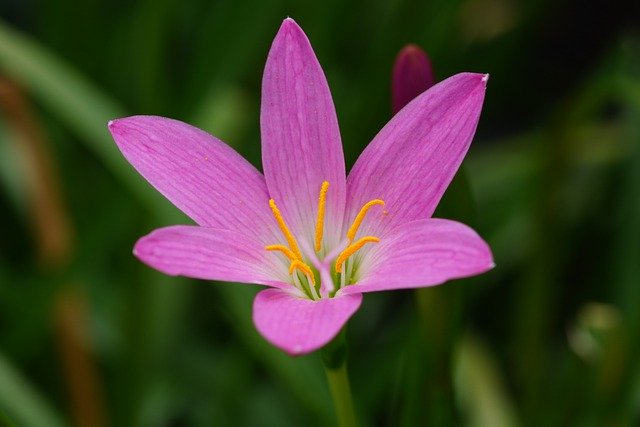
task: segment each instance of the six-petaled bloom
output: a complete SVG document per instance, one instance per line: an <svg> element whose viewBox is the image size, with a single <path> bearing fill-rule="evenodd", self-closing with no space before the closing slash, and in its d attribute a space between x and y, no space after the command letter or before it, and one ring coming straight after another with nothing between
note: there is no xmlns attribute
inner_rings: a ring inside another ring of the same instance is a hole
<svg viewBox="0 0 640 427"><path fill-rule="evenodd" d="M260 284L270 287L257 294L253 307L253 320L258 330L268 341L293 355L315 351L333 338L360 306L363 292L431 286L453 279L479 274L493 267L490 247L470 228L454 221L430 218L438 202L465 155L476 129L484 97L487 75L468 73L458 74L429 89L399 112L375 137L346 176L338 123L327 81L304 32L292 19L285 19L269 51L263 78L261 112L262 155L264 175L223 142L196 128L168 118L137 116L110 121L109 128L125 158L161 193L199 225L180 225L158 229L138 241L133 251L141 261L167 274L203 279Z"/></svg>

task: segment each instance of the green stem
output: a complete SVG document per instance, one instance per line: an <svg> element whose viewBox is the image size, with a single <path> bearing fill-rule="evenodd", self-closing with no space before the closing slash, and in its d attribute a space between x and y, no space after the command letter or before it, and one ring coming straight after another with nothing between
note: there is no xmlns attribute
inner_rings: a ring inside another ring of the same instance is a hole
<svg viewBox="0 0 640 427"><path fill-rule="evenodd" d="M357 425L354 409L352 401L349 382L347 372L346 363L343 363L340 367L333 369L325 365L325 371L329 385L339 426L342 427L356 427Z"/></svg>
<svg viewBox="0 0 640 427"><path fill-rule="evenodd" d="M345 330L343 329L339 335L322 349L322 359L334 406L339 427L356 427L357 423L350 388L346 363L346 349Z"/></svg>

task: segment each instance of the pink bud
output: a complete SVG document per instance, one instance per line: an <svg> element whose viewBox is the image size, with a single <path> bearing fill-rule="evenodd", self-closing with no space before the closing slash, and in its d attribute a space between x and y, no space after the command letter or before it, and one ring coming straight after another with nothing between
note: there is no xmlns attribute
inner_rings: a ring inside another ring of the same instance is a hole
<svg viewBox="0 0 640 427"><path fill-rule="evenodd" d="M392 78L392 104L393 114L395 114L417 96L435 84L433 71L430 60L422 49L416 45L406 45L398 54L394 64Z"/></svg>

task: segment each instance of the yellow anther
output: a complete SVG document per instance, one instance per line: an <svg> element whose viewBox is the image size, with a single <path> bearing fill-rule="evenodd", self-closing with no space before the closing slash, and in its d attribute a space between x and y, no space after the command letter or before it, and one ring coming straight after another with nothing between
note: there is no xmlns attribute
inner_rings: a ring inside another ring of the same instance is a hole
<svg viewBox="0 0 640 427"><path fill-rule="evenodd" d="M302 256L297 244L295 238L288 228L282 216L273 199L269 199L269 205L278 224L286 239L291 250L295 256L297 260L302 260Z"/></svg>
<svg viewBox="0 0 640 427"><path fill-rule="evenodd" d="M322 242L324 225L324 221L326 200L326 196L329 185L329 181L323 181L320 191L318 205L318 209L316 225L315 234L315 250L316 252L320 251Z"/></svg>
<svg viewBox="0 0 640 427"><path fill-rule="evenodd" d="M297 269L303 272L311 281L314 286L315 286L315 278L313 272L309 266L301 261L297 260L293 260L291 264L289 269L289 273L290 275L294 274L295 270Z"/></svg>
<svg viewBox="0 0 640 427"><path fill-rule="evenodd" d="M377 205L385 205L384 201L379 199L375 199L370 201L363 206L349 229L347 233L347 237L350 245L354 239L358 230L368 211L372 206Z"/></svg>
<svg viewBox="0 0 640 427"><path fill-rule="evenodd" d="M372 236L366 236L355 242L356 243L351 244L340 253L336 261L336 265L335 266L336 272L341 273L342 271L342 266L347 259L356 252L360 249L367 243L376 243L380 241L380 239L376 237Z"/></svg>
<svg viewBox="0 0 640 427"><path fill-rule="evenodd" d="M290 261L293 261L297 260L296 255L287 247L283 245L269 245L264 248L268 251L279 251L283 253Z"/></svg>

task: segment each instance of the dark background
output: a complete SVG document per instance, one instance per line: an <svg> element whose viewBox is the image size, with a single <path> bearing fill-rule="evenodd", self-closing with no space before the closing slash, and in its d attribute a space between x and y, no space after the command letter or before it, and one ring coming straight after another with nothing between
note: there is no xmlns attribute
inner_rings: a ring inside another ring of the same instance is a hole
<svg viewBox="0 0 640 427"><path fill-rule="evenodd" d="M214 133L259 166L259 103L261 76L268 48L283 18L290 15L304 28L327 75L338 114L348 167L390 116L390 75L395 55L407 43L417 43L430 54L438 80L461 71L489 72L491 77L477 135L462 170L440 206L438 215L462 220L480 232L493 247L497 268L483 276L430 289L369 295L349 325L349 365L356 408L362 425L409 426L626 426L640 423L640 34L638 2L451 0L375 2L330 0L325 2L168 0L0 1L0 422L20 426L264 426L331 425L335 419L318 355L292 358L266 344L251 325L251 299L258 287L201 282L164 276L140 264L130 253L135 240L155 227L189 221L142 180L118 153L105 127L109 119L134 114L158 114L183 120Z"/></svg>

